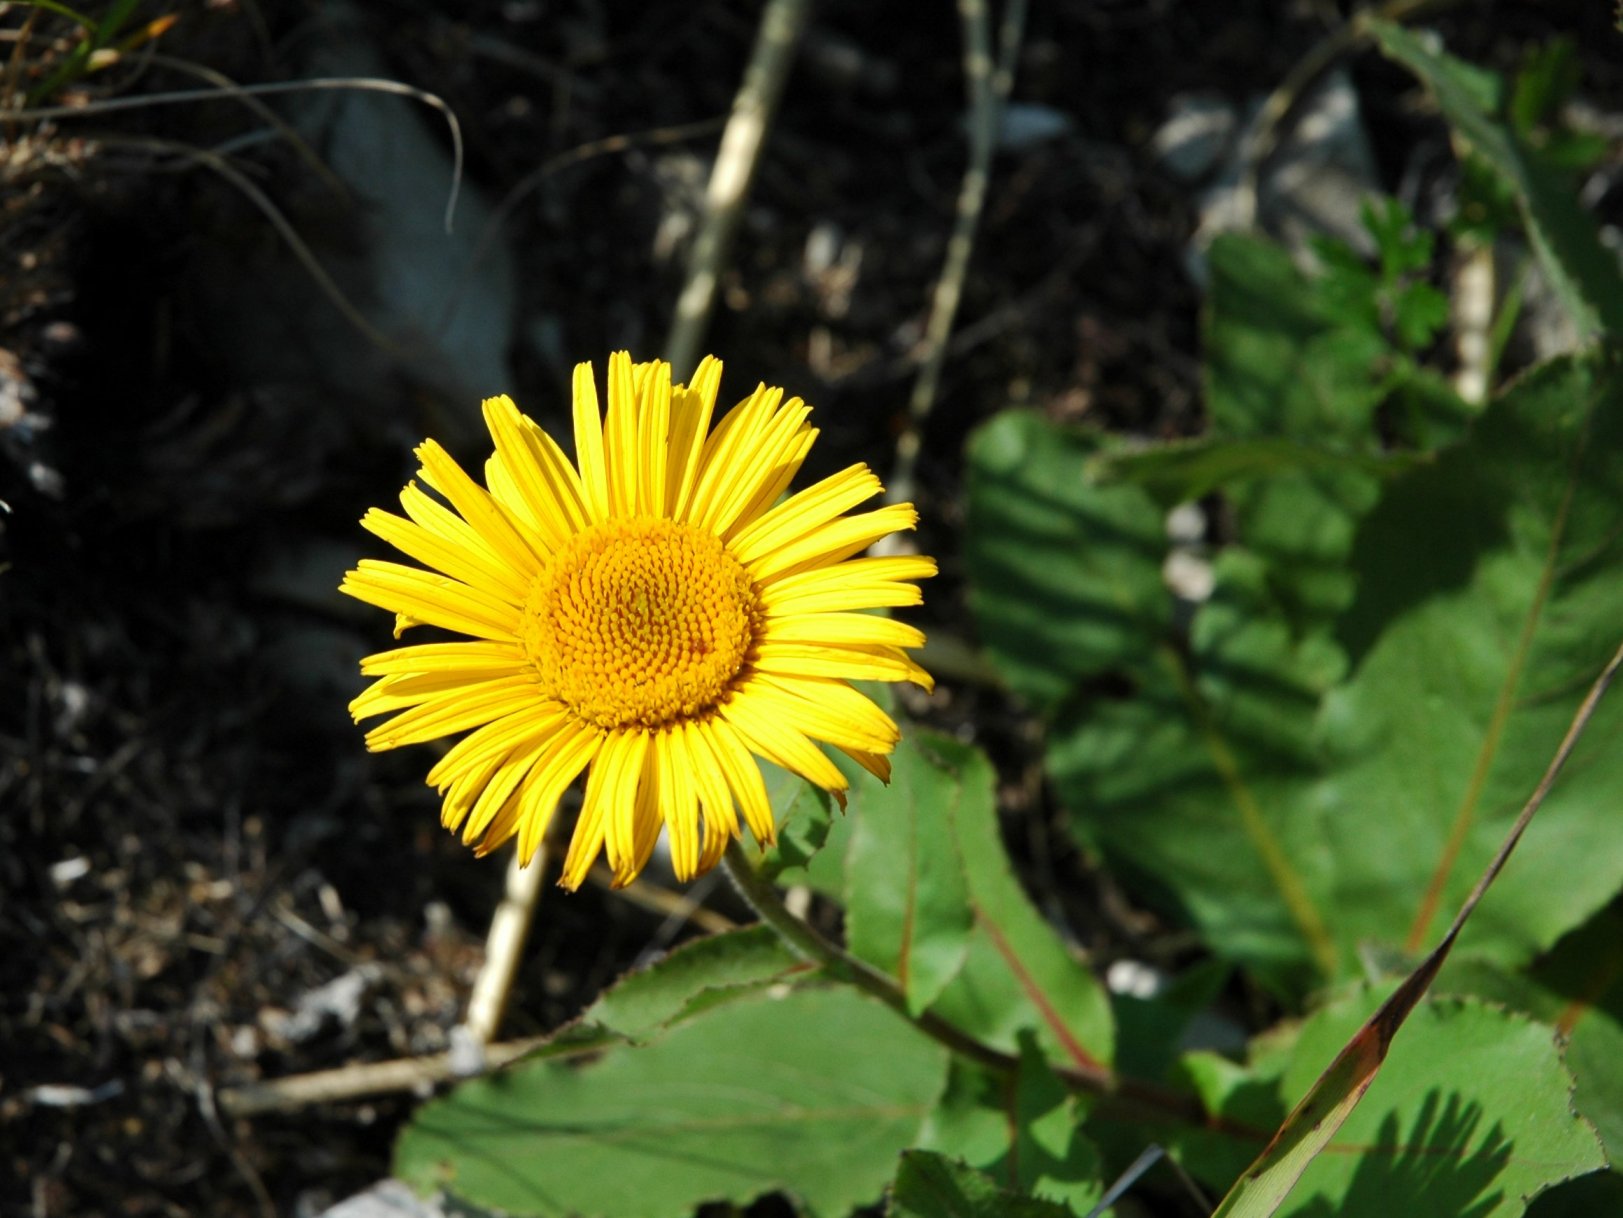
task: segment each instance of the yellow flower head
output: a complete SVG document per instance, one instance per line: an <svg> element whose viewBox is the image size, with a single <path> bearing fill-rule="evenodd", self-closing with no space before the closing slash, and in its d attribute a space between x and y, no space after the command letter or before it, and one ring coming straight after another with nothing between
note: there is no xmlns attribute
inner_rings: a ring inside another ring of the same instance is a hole
<svg viewBox="0 0 1623 1218"><path fill-rule="evenodd" d="M521 861L529 863L565 790L585 768L590 772L560 883L576 889L602 849L620 885L644 868L664 825L676 873L685 880L714 866L744 820L763 845L775 839L774 822L756 755L790 770L842 800L847 781L816 744L832 745L884 780L898 728L851 680L912 681L929 688L931 679L906 652L924 642L917 628L859 610L919 603L917 580L936 573L928 557L854 557L878 539L917 523L911 504L843 515L883 489L867 466L855 465L778 503L817 438L805 404L763 384L711 429L721 363L707 357L688 386L672 384L670 366L617 354L609 360L607 417L602 418L591 365L576 366L573 398L576 464L504 395L483 403L494 446L481 488L432 440L419 447L420 477L445 503L411 483L400 494L405 516L371 509L361 524L429 569L363 558L341 590L397 614L396 636L413 625L434 625L469 638L399 648L363 659L362 673L379 678L349 706L356 719L391 714L366 734L368 748L381 750L466 732L428 773L444 800L442 822L484 855L516 835Z"/></svg>

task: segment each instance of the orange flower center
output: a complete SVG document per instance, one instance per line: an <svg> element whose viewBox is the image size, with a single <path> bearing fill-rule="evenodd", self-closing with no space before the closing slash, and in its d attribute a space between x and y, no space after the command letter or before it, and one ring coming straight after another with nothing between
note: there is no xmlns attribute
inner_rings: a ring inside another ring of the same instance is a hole
<svg viewBox="0 0 1623 1218"><path fill-rule="evenodd" d="M527 599L522 634L525 646L547 692L573 709L578 716L603 728L655 727L702 714L726 696L757 635L761 617L754 586L744 568L716 536L693 526L659 518L637 517L607 520L580 532L552 556Z"/></svg>

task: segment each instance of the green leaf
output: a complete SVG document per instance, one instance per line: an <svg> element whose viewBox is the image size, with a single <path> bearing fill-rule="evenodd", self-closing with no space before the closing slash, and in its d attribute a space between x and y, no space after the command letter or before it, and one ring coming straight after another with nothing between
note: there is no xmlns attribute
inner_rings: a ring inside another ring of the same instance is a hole
<svg viewBox="0 0 1623 1218"><path fill-rule="evenodd" d="M1476 1000L1422 1002L1391 1043L1390 1057L1362 1100L1277 1213L1318 1217L1388 1212L1375 1199L1401 1200L1401 1213L1480 1217L1519 1213L1523 1196L1594 1168L1598 1155L1592 1129L1572 1114L1566 1097L1570 1085L1550 1028ZM1297 1100L1377 1005L1367 990L1342 996L1301 1025L1283 1025L1254 1041L1250 1063L1242 1066L1205 1053L1187 1055L1184 1067L1213 1116L1205 1129L1186 1128L1172 1133L1184 1166L1209 1183L1225 1184L1261 1149L1285 1104ZM1273 1214L1280 1196L1248 1176L1221 1214Z"/></svg>
<svg viewBox="0 0 1623 1218"><path fill-rule="evenodd" d="M1083 1214L1098 1201L1103 1191L1100 1154L1082 1131L1084 1115L1081 1102L1057 1077L1029 1032L1021 1036L1020 1063L1014 1079L996 1076L975 1065L954 1061L946 1093L922 1130L916 1145L960 1161L1007 1188L1066 1203Z"/></svg>
<svg viewBox="0 0 1623 1218"><path fill-rule="evenodd" d="M966 791L963 771L973 760L972 752L945 739L918 732L903 740L893 755L893 775L888 788L871 779L856 793L852 837L846 858L846 933L849 950L897 979L913 1015L929 1006L963 964L974 917L952 827L959 802L977 795Z"/></svg>
<svg viewBox="0 0 1623 1218"><path fill-rule="evenodd" d="M1080 702L1054 726L1047 760L1057 791L1073 815L1072 826L1144 899L1195 922L1218 953L1254 968L1265 983L1284 995L1301 996L1318 976L1336 973L1339 963L1331 911L1323 901L1333 860L1322 847L1322 829L1303 798L1320 769L1313 727L1321 695L1341 674L1340 650L1318 635L1300 637L1273 598L1269 567L1258 556L1233 547L1218 557L1214 595L1196 618L1188 654L1165 647L1155 666L1139 673L1133 695Z"/></svg>
<svg viewBox="0 0 1623 1218"><path fill-rule="evenodd" d="M1509 106L1509 115L1516 130L1526 136L1537 127L1558 117L1560 109L1575 92L1581 80L1581 68L1572 38L1558 37L1532 49L1515 78Z"/></svg>
<svg viewBox="0 0 1623 1218"><path fill-rule="evenodd" d="M996 813L992 767L978 751L940 737L929 737L920 744L958 774L962 794L951 810L951 824L963 865L975 924L964 963L933 1007L952 1023L995 1046L1015 1052L1021 1030L1032 1029L1053 1061L1082 1071L1098 1070L1112 1059L1114 1034L1108 998L1098 980L1078 961L1032 905L1009 863Z"/></svg>
<svg viewBox="0 0 1623 1218"><path fill-rule="evenodd" d="M1334 860L1332 888L1324 894L1346 954L1367 941L1416 953L1431 944L1493 853L1560 742L1579 697L1616 647L1623 590L1623 536L1616 521L1623 496L1623 353L1613 350L1546 365L1491 405L1467 442L1394 484L1360 533L1353 563L1361 593L1339 629L1356 671L1324 704L1319 726L1329 774L1297 814L1318 821L1321 850ZM1603 702L1563 777L1538 816L1527 846L1478 909L1459 950L1522 963L1599 909L1623 886L1623 841L1604 813L1623 786L1623 702Z"/></svg>
<svg viewBox="0 0 1623 1218"><path fill-rule="evenodd" d="M1393 324L1403 348L1412 351L1427 345L1449 320L1450 302L1445 294L1425 282L1404 286L1393 298Z"/></svg>
<svg viewBox="0 0 1623 1218"><path fill-rule="evenodd" d="M1516 131L1493 116L1497 108L1480 88L1478 71L1431 47L1420 37L1397 24L1371 19L1367 24L1385 54L1414 73L1431 91L1453 129L1486 163L1492 166L1516 194L1526 229L1546 273L1581 333L1588 336L1604 331L1623 335L1623 277L1616 255L1602 244L1593 221L1583 212L1565 175L1554 170Z"/></svg>
<svg viewBox="0 0 1623 1218"><path fill-rule="evenodd" d="M1473 1002L1440 1001L1420 1005L1396 1037L1387 1060L1362 1101L1284 1201L1250 1180L1217 1210L1225 1218L1256 1218L1273 1213L1328 1218L1339 1214L1377 1214L1400 1198L1405 1212L1480 1218L1520 1215L1525 1199L1551 1185L1604 1166L1593 1129L1571 1113L1568 1098L1571 1080L1562 1064L1550 1029L1514 1014ZM1280 1084L1285 1096L1300 1095L1367 1017L1371 1003L1366 995L1336 1003L1307 1021Z"/></svg>
<svg viewBox="0 0 1623 1218"><path fill-rule="evenodd" d="M1068 1091L1048 1065L1030 1032L1022 1036L1019 1068L1015 1080L1012 1125L1015 1135L1010 1165L1019 1188L1049 1200L1062 1201L1079 1213L1085 1213L1097 1203L1105 1190L1099 1153L1081 1131L1084 1115L1079 1098Z"/></svg>
<svg viewBox="0 0 1623 1218"><path fill-rule="evenodd" d="M824 867L814 865L814 861L826 845L835 824L833 802L826 793L798 776L767 762L761 762L763 774L778 829L778 842L764 852L756 866L766 880L778 884L805 883L832 895L839 892L838 875L828 878L823 875Z"/></svg>
<svg viewBox="0 0 1623 1218"><path fill-rule="evenodd" d="M1299 998L1316 977L1348 976L1369 944L1412 955L1428 947L1491 855L1553 753L1579 697L1618 643L1616 605L1623 602L1623 542L1615 506L1623 500L1623 357L1612 351L1560 362L1526 379L1487 410L1467 442L1390 483L1380 507L1363 522L1346 574L1361 590L1333 639L1299 629L1272 601L1273 565L1235 546L1219 557L1215 595L1196 618L1187 656L1167 648L1128 697L1101 697L1075 705L1051 733L1049 767L1078 833L1146 898L1194 920L1220 955L1249 964L1278 992ZM1623 703L1605 702L1532 831L1532 840L1478 911L1460 949L1520 963L1592 914L1623 885L1623 841L1601 814L1623 787Z"/></svg>
<svg viewBox="0 0 1623 1218"><path fill-rule="evenodd" d="M635 1041L647 1039L691 1014L696 1004L708 1005L719 995L792 979L804 980L813 967L789 950L776 933L766 926L752 926L739 930L713 935L682 946L649 967L624 977L585 1011L581 1021L607 1028Z"/></svg>
<svg viewBox="0 0 1623 1218"><path fill-rule="evenodd" d="M418 1188L442 1188L475 1204L523 1215L595 1218L684 1218L703 1201L729 1201L739 1206L776 1189L795 1194L813 1214L834 1218L876 1200L942 1089L947 1054L882 1005L845 989L799 989L780 998L760 993L686 1021L649 1046L616 1050L590 1066L525 1065L461 1085L448 1097L424 1106L402 1134L396 1149L396 1173Z"/></svg>
<svg viewBox="0 0 1623 1218"><path fill-rule="evenodd" d="M892 1190L887 1214L892 1218L1073 1218L1073 1212L1065 1206L1003 1189L988 1177L970 1167L932 1151L905 1151Z"/></svg>
<svg viewBox="0 0 1623 1218"><path fill-rule="evenodd" d="M1228 234L1214 242L1210 254L1212 285L1204 336L1207 353L1207 393L1212 437L1223 440L1288 440L1358 457L1375 455L1373 417L1386 391L1376 369L1390 350L1379 330L1349 320L1346 308L1296 268L1286 250L1259 238ZM1230 496L1237 532L1248 548L1268 561L1273 594L1298 629L1315 629L1346 605L1353 589L1343 566L1358 519L1375 502L1381 483L1364 469L1319 466L1235 487Z"/></svg>
<svg viewBox="0 0 1623 1218"><path fill-rule="evenodd" d="M1390 284L1406 274L1428 270L1431 262L1434 240L1430 231L1416 227L1412 212L1397 198L1371 199L1366 199L1360 211L1364 226L1374 239L1380 260L1383 280Z"/></svg>
<svg viewBox="0 0 1623 1218"><path fill-rule="evenodd" d="M1436 989L1473 994L1521 1011L1556 1028L1564 1043L1564 1059L1575 1080L1573 1107L1595 1125L1612 1164L1623 1164L1623 902L1615 901L1594 918L1566 935L1526 973L1512 972L1478 959L1465 961L1441 974Z"/></svg>
<svg viewBox="0 0 1623 1218"><path fill-rule="evenodd" d="M1158 502L1170 505L1200 499L1214 491L1287 474L1316 474L1342 472L1391 478L1414 465L1420 458L1405 453L1361 453L1283 436L1259 436L1242 439L1207 437L1162 443L1139 449L1121 448L1098 454L1088 462L1088 471L1100 487L1126 482L1145 488Z"/></svg>
<svg viewBox="0 0 1623 1218"><path fill-rule="evenodd" d="M1081 679L1113 669L1152 649L1170 619L1170 605L1159 571L1166 547L1162 511L1136 486L1095 487L1084 475L1085 462L1099 450L1100 441L1075 430L1059 428L1032 412L1004 412L976 432L969 444L967 562L972 581L971 602L982 640L1011 687L1041 711L1051 711Z"/></svg>

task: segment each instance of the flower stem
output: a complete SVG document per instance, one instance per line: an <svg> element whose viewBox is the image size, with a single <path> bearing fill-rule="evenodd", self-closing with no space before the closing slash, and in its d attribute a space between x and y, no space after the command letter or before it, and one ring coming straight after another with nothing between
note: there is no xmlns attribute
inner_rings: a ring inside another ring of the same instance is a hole
<svg viewBox="0 0 1623 1218"><path fill-rule="evenodd" d="M983 1042L929 1010L911 1012L904 992L896 981L829 940L787 908L775 887L758 872L741 843L735 838L724 853L724 868L741 896L796 954L818 965L831 977L851 984L879 1000L955 1054L1000 1075L1011 1076L1019 1067L1019 1058ZM1225 1128L1242 1135L1266 1139L1267 1132L1208 1115L1198 1098L1162 1085L1119 1075L1097 1064L1050 1064L1055 1074L1072 1089L1097 1095L1123 1114L1177 1119L1207 1128Z"/></svg>
<svg viewBox="0 0 1623 1218"><path fill-rule="evenodd" d="M905 994L893 979L837 946L791 912L783 902L776 888L755 869L741 843L736 839L727 846L723 864L737 891L767 925L777 932L791 950L823 968L832 977L850 983L889 1006L923 1032L957 1054L1002 1075L1014 1072L1019 1059L979 1041L931 1011L910 1012Z"/></svg>

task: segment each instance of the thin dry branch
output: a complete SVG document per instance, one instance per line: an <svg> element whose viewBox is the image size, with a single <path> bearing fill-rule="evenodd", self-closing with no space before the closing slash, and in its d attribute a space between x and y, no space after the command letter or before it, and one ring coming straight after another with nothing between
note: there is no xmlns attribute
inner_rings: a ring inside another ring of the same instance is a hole
<svg viewBox="0 0 1623 1218"><path fill-rule="evenodd" d="M485 958L470 995L464 1025L477 1044L487 1045L494 1039L504 1015L533 919L548 861L548 852L544 844L527 867L521 866L516 850L509 861L503 899L495 911L487 938Z"/></svg>
<svg viewBox="0 0 1623 1218"><path fill-rule="evenodd" d="M450 1052L430 1056L361 1064L222 1089L214 1096L221 1112L228 1116L240 1117L275 1111L290 1111L317 1103L342 1102L370 1096L417 1090L471 1075L460 1067L462 1055ZM482 1073L493 1071L511 1063L545 1044L548 1038L537 1037L485 1046Z"/></svg>
<svg viewBox="0 0 1623 1218"><path fill-rule="evenodd" d="M771 0L764 12L749 63L734 102L707 188L705 211L688 260L685 285L679 296L665 348L667 358L677 378L685 378L694 368L714 304L716 290L729 253L765 137L781 97L808 8L808 0Z"/></svg>
<svg viewBox="0 0 1623 1218"><path fill-rule="evenodd" d="M946 358L948 341L963 293L963 286L986 196L1002 110L1012 87L1014 67L1023 34L1026 0L1010 0L999 33L999 55L994 66L990 17L984 0L958 0L964 35L964 68L969 99L970 159L959 190L954 224L943 269L935 289L925 332L919 375L910 398L907 422L898 442L895 463L886 491L890 502L910 501L914 494L917 458L922 442L923 427L934 405Z"/></svg>

